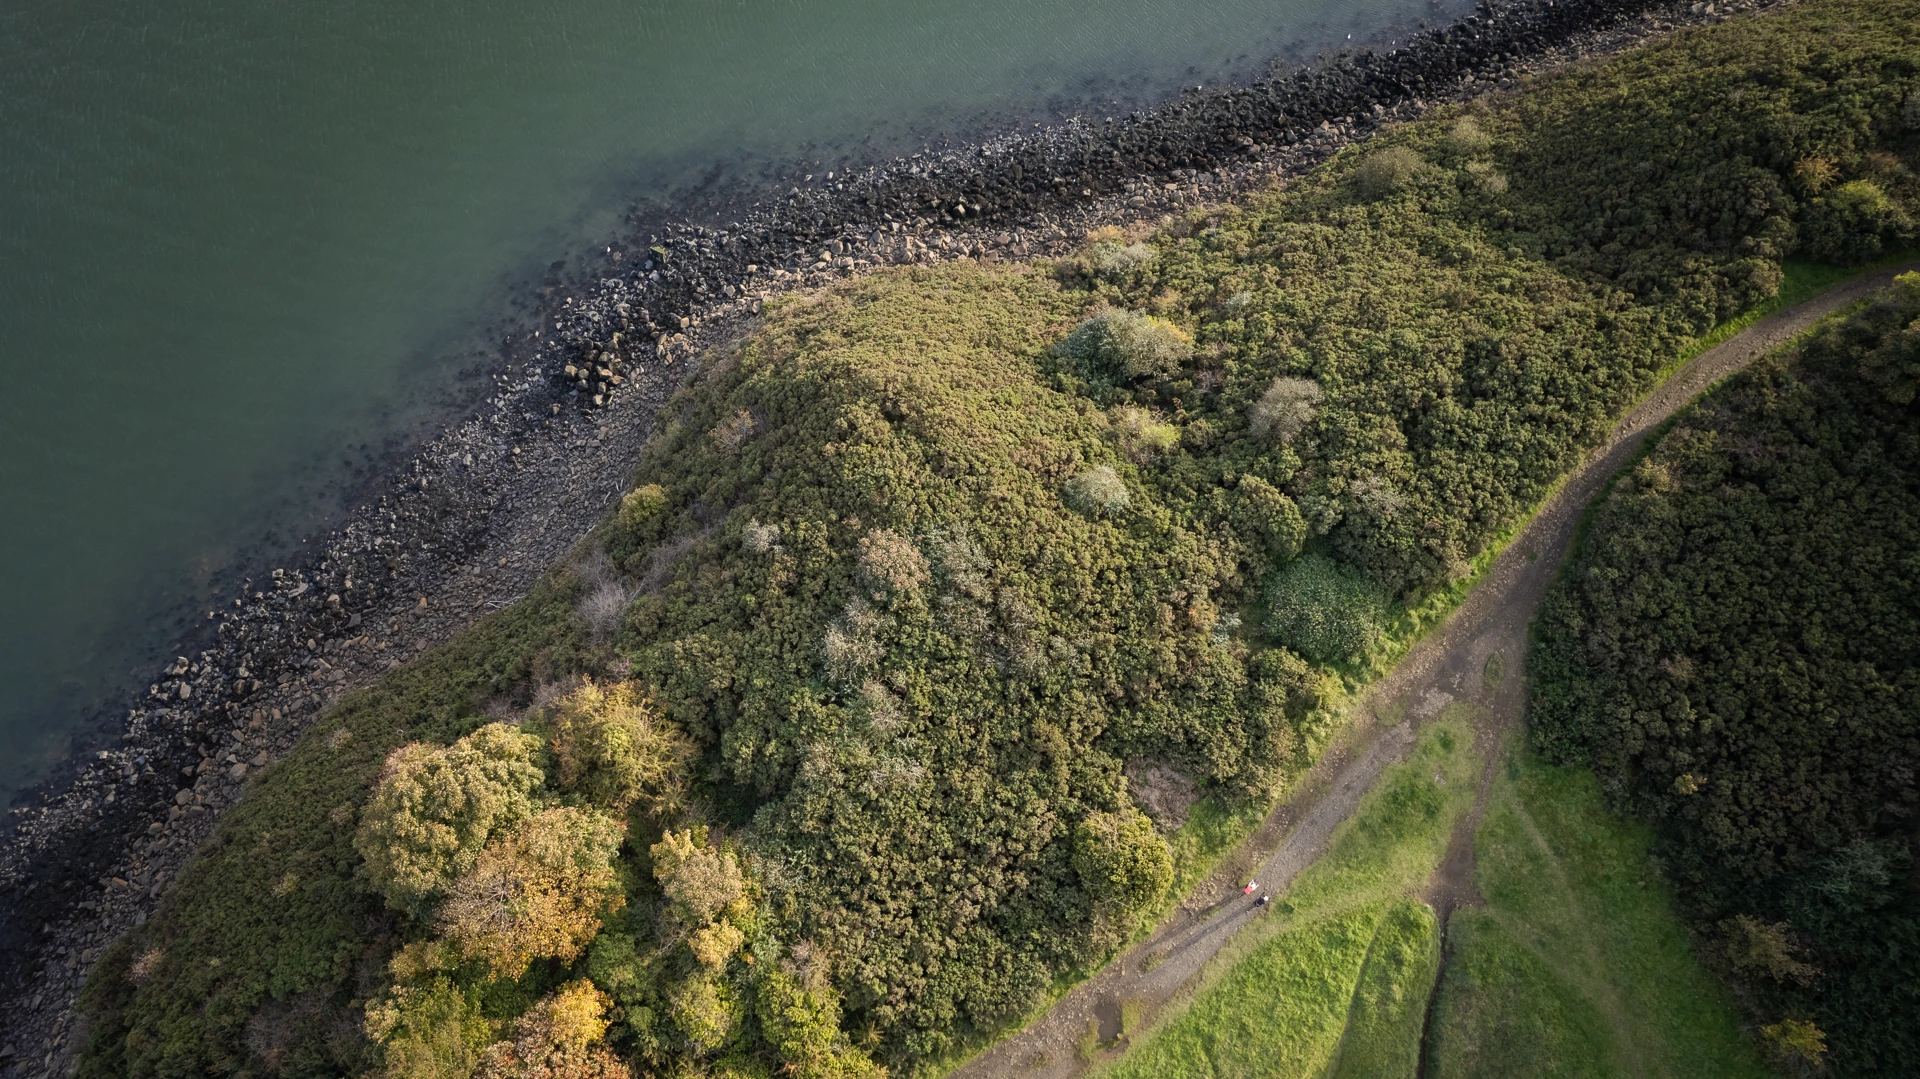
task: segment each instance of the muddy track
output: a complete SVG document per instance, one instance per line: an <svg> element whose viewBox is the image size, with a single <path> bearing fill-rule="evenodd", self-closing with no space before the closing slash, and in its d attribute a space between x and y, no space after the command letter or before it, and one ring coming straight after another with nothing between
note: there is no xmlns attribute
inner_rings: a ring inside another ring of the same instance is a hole
<svg viewBox="0 0 1920 1079"><path fill-rule="evenodd" d="M1474 806L1457 827L1447 853L1422 894L1443 921L1457 907L1481 902L1473 882L1473 836L1482 818L1505 740L1523 723L1525 695L1523 674L1529 625L1566 554L1585 509L1658 426L1715 383L1792 340L1820 320L1882 288L1899 272L1920 269L1917 261L1861 277L1757 322L1685 364L1619 422L1605 443L1590 453L1503 552L1454 614L1356 702L1352 727L1238 852L1229 856L1156 930L1031 1023L953 1072L955 1079L1066 1079L1086 1072L1111 1050L1088 1062L1076 1053L1090 1029L1111 1042L1123 1001L1150 1024L1151 1014L1190 990L1209 961L1260 915L1239 889L1250 878L1277 893L1320 856L1334 829L1352 813L1378 776L1411 746L1419 729L1455 701L1475 701L1476 744L1486 756Z"/></svg>

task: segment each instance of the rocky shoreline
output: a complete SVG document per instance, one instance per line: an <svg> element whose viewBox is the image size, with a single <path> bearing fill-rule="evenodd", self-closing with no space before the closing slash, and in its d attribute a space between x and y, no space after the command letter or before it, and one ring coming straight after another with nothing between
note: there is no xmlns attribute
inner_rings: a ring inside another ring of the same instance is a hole
<svg viewBox="0 0 1920 1079"><path fill-rule="evenodd" d="M1155 109L1096 123L1078 122L792 183L724 225L676 223L616 240L583 279L548 287L533 321L503 341L501 364L480 415L448 429L408 460L303 563L245 583L242 597L207 615L196 648L156 674L144 698L131 702L119 745L90 755L11 812L0 841L0 1001L7 1005L0 1068L13 1075L64 1074L83 1035L73 1011L85 975L114 936L145 919L168 883L259 769L278 758L335 698L449 638L484 613L510 604L571 551L623 490L659 408L694 368L695 356L751 324L767 298L883 267L959 258L1014 259L1066 254L1095 226L1149 221L1267 186L1303 171L1382 125L1408 119L1433 105L1512 87L1530 72L1616 51L1653 34L1785 0L1660 4L1639 0L1529 0L1490 7L1385 53L1344 54L1283 78L1184 95Z"/></svg>

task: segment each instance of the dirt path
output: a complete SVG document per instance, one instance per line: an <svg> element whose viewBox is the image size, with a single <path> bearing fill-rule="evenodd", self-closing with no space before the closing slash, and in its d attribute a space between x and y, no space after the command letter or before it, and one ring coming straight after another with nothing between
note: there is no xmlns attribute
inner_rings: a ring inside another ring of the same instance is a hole
<svg viewBox="0 0 1920 1079"><path fill-rule="evenodd" d="M1617 425L1606 443L1591 453L1500 556L1456 612L1356 703L1352 728L1312 769L1294 794L1146 940L1132 947L1030 1024L956 1070L954 1079L1068 1079L1090 1069L1076 1051L1091 1029L1108 1041L1117 1033L1122 1001L1145 1018L1176 997L1217 953L1258 915L1239 889L1249 877L1276 894L1321 855L1333 830L1348 817L1385 767L1402 756L1421 726L1455 700L1472 699L1484 705L1477 742L1487 757L1474 807L1457 828L1447 854L1424 893L1443 920L1457 906L1475 902L1472 837L1483 817L1502 741L1523 720L1526 631L1571 542L1584 508L1642 444L1648 433L1712 384L1786 343L1817 321L1885 286L1898 273L1920 268L1918 261L1856 279L1787 310L1772 314L1697 357L1658 387Z"/></svg>

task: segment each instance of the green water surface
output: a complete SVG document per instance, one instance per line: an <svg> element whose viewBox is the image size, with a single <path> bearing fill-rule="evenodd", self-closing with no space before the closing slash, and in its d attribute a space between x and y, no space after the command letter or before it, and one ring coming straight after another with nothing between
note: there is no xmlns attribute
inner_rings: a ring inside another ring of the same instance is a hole
<svg viewBox="0 0 1920 1079"><path fill-rule="evenodd" d="M220 602L212 589L332 520L355 463L442 420L451 374L489 357L481 328L497 323L530 274L609 235L635 199L663 199L716 169L760 177L766 165L891 153L947 131L960 137L1076 111L1093 116L1165 97L1178 85L1254 75L1273 56L1299 57L1443 13L1425 0L585 0L563 4L430 0L7 0L0 4L0 595L0 798L70 747L90 709L153 677L153 662L180 632L167 618Z"/></svg>

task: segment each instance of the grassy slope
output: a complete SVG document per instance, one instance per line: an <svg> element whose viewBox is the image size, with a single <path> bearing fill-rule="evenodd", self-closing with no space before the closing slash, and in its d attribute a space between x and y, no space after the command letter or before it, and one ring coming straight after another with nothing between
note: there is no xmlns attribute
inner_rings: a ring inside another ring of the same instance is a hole
<svg viewBox="0 0 1920 1079"><path fill-rule="evenodd" d="M1424 904L1408 901L1391 906L1375 938L1357 988L1335 1066L1330 1070L1331 1079L1411 1079L1417 1072L1422 1033L1427 1013L1427 1002L1440 968L1440 934L1435 912Z"/></svg>
<svg viewBox="0 0 1920 1079"><path fill-rule="evenodd" d="M1591 772L1551 767L1522 750L1497 777L1486 820L1476 838L1476 881L1489 905L1457 912L1450 928L1452 954L1437 1004L1429 1074L1436 1076L1766 1076L1753 1044L1741 1036L1730 996L1695 960L1688 937L1672 911L1671 895L1647 861L1648 831L1608 816Z"/></svg>
<svg viewBox="0 0 1920 1079"><path fill-rule="evenodd" d="M1471 805L1478 762L1466 724L1456 718L1428 727L1408 761L1392 767L1333 838L1324 857L1303 873L1272 906L1272 914L1211 964L1217 980L1199 991L1187 1009L1129 1051L1105 1073L1115 1079L1220 1075L1318 1076L1337 1053L1361 1063L1407 1060L1409 1023L1417 1043L1418 1021L1431 980L1432 913L1407 897L1427 879L1443 854L1453 827ZM1350 1045L1342 1049L1343 1033L1351 1028Z"/></svg>

